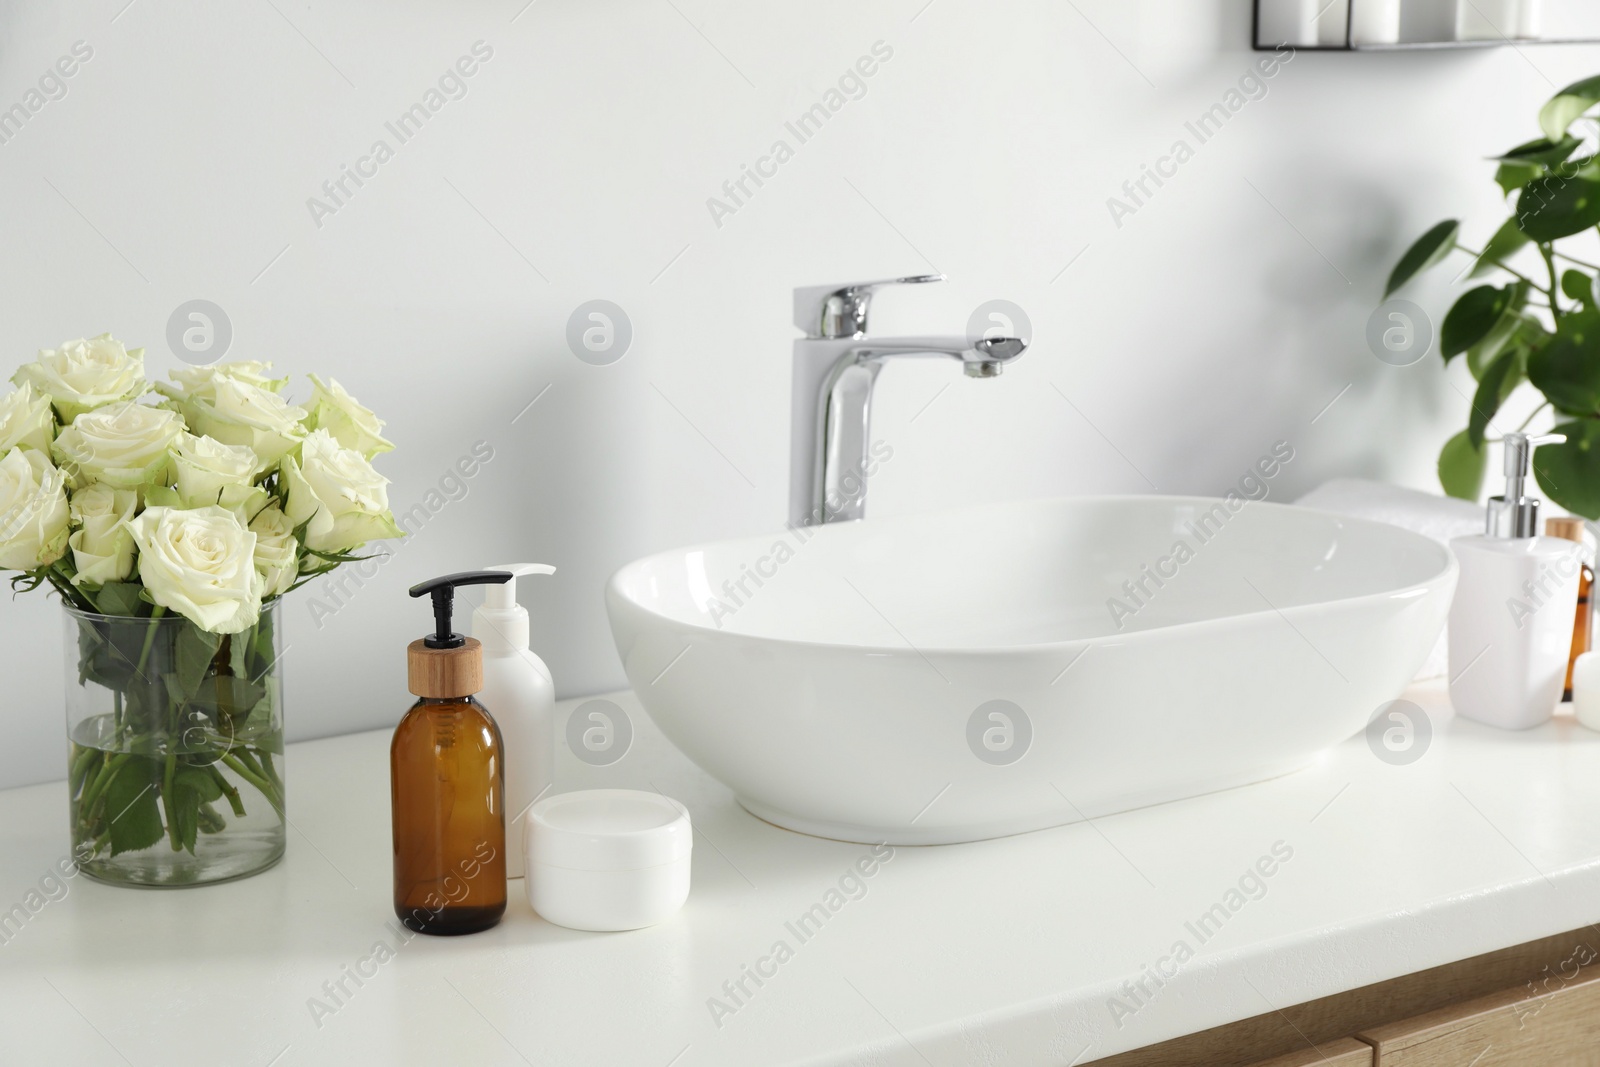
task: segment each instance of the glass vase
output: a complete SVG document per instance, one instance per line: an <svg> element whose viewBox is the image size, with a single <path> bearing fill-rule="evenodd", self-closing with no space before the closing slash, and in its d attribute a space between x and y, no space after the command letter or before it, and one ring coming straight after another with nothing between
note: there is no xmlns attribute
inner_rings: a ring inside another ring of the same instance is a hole
<svg viewBox="0 0 1600 1067"><path fill-rule="evenodd" d="M68 737L71 837L78 868L97 880L118 885L180 887L225 881L258 873L282 858L285 842L282 700L276 602L264 607L256 627L234 635L209 634L174 612L147 617L104 616L66 608L66 724Z"/></svg>

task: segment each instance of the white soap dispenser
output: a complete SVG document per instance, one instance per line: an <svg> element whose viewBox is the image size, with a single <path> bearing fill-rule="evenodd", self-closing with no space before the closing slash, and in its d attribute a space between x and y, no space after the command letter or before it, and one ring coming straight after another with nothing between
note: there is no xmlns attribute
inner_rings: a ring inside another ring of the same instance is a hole
<svg viewBox="0 0 1600 1067"><path fill-rule="evenodd" d="M493 710L502 735L505 767L507 878L524 876L524 824L528 808L549 789L553 779L554 744L554 691L551 673L545 663L529 649L529 615L516 599L516 576L555 574L555 567L537 564L519 564L493 567L488 570L512 573L513 581L486 587L485 603L474 612L472 634L482 645L483 686L479 698Z"/></svg>
<svg viewBox="0 0 1600 1067"><path fill-rule="evenodd" d="M1565 441L1562 435L1531 436L1510 432L1503 437L1506 492L1489 500L1486 534L1453 539L1450 543L1459 563L1460 576L1448 620L1449 694L1458 715L1503 729L1527 729L1550 719L1561 697L1572 637L1583 547L1569 540L1537 535L1539 500L1523 493L1534 446Z"/></svg>

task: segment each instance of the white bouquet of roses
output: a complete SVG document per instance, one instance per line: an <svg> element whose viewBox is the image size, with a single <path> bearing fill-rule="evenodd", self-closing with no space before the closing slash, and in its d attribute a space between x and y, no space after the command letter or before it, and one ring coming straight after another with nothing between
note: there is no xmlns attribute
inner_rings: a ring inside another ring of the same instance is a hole
<svg viewBox="0 0 1600 1067"><path fill-rule="evenodd" d="M370 460L393 447L381 434L383 423L336 382L311 376L313 396L301 407L280 395L288 378L269 378L270 363L240 362L181 369L153 387L144 378L143 355L106 335L44 351L12 377L17 389L0 399L0 568L25 572L12 580L19 589L52 585L68 604L88 612L117 616L179 613L205 632L230 635L254 628L263 604L351 559L366 542L400 536L388 504L386 484Z"/></svg>

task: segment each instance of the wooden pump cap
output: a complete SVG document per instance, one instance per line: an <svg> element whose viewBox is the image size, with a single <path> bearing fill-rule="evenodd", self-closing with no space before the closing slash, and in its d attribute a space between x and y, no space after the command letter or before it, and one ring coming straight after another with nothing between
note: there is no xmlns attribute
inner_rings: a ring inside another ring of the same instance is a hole
<svg viewBox="0 0 1600 1067"><path fill-rule="evenodd" d="M1571 517L1551 517L1546 520L1546 535L1581 543L1584 541L1585 524L1581 518Z"/></svg>
<svg viewBox="0 0 1600 1067"><path fill-rule="evenodd" d="M407 648L408 686L411 693L423 698L446 699L464 698L481 691L483 684L481 643L475 638L467 638L461 647L441 649L429 648L423 638L411 642Z"/></svg>

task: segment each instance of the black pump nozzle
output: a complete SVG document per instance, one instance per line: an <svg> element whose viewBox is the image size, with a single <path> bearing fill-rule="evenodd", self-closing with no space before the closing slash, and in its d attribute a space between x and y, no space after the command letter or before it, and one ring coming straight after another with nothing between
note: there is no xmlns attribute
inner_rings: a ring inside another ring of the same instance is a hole
<svg viewBox="0 0 1600 1067"><path fill-rule="evenodd" d="M409 591L411 597L432 596L436 631L424 639L425 647L437 649L459 648L465 644L465 637L452 631L452 622L454 591L457 586L487 584L502 584L514 578L510 572L496 571L455 573L426 581L413 586Z"/></svg>

